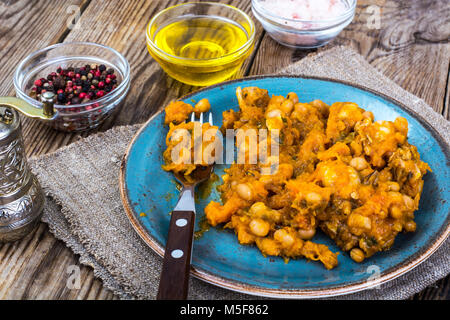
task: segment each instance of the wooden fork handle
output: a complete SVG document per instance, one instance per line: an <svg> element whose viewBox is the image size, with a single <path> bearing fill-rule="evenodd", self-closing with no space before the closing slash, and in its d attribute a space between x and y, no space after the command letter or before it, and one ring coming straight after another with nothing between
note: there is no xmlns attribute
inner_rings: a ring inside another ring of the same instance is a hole
<svg viewBox="0 0 450 320"><path fill-rule="evenodd" d="M193 235L195 220L195 213L192 211L173 211L171 217L167 242L164 255L163 266L159 286L157 297L158 300L181 300L187 298L188 290L188 285L190 270Z"/></svg>

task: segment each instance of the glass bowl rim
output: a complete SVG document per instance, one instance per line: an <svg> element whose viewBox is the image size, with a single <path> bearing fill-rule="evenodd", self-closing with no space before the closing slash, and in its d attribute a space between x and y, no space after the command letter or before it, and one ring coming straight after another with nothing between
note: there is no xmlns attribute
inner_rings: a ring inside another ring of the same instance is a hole
<svg viewBox="0 0 450 320"><path fill-rule="evenodd" d="M153 48L163 55L177 60L184 61L215 61L219 59L230 56L245 49L243 53L238 56L240 56L247 51L246 47L250 47L255 39L256 28L254 23L250 16L240 9L236 7L227 4L214 2L187 2L185 3L177 4L164 9L153 16L147 26L146 31L146 35L147 43ZM172 55L159 48L153 41L150 36L150 29L151 27L159 16L175 8L182 6L186 6L189 5L208 5L220 7L226 7L241 14L249 24L251 28L248 40L240 47L234 51L225 55L215 58L200 59L192 58L181 57Z"/></svg>
<svg viewBox="0 0 450 320"><path fill-rule="evenodd" d="M320 29L331 27L335 24L339 24L343 22L349 18L354 12L357 4L357 0L348 0L351 2L349 8L344 12L340 15L334 18L321 20L306 20L287 18L280 16L274 14L265 9L258 0L251 0L252 6L253 9L260 14L265 18L269 20L269 22L279 24L279 23L271 19L276 19L285 21L290 22L300 23L321 24L330 24L329 26L325 26ZM307 29L310 30L317 30L315 29Z"/></svg>
<svg viewBox="0 0 450 320"><path fill-rule="evenodd" d="M110 103L112 99L117 97L123 91L128 92L127 88L129 84L131 76L130 73L130 65L126 58L118 51L108 46L92 42L78 41L72 42L64 42L51 45L35 51L31 53L22 60L17 67L13 78L13 82L15 89L19 94L22 99L27 98L25 100L34 106L36 105L42 105L42 102L31 97L23 91L18 82L19 74L25 64L44 52L58 47L62 47L68 45L84 45L102 48L112 52L117 55L125 66L124 78L123 79L116 89L108 93L104 96L98 99L83 103L70 105L64 105L54 104L55 109L59 109L61 110L75 108L80 108L90 106L96 103L100 104L98 107L74 113L73 115L77 115L83 112L92 112L104 107L104 104Z"/></svg>

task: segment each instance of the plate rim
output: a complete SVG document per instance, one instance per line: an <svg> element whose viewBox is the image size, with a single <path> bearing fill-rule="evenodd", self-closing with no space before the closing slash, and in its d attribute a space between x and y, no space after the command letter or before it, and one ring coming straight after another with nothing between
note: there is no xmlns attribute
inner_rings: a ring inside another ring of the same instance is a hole
<svg viewBox="0 0 450 320"><path fill-rule="evenodd" d="M334 297L358 292L372 288L388 282L410 271L415 268L427 259L443 244L450 234L450 219L448 216L446 222L440 229L435 237L430 240L430 244L423 249L387 271L377 279L366 281L368 280L321 289L274 289L237 282L210 273L191 265L191 275L206 282L223 288L242 293L264 297L277 298L302 299ZM373 94L398 106L418 121L430 132L443 150L449 163L450 147L429 122L416 112L398 100L370 88L342 80L322 77L299 75L256 75L223 82L196 90L175 100L185 100L201 92L215 88L241 82L269 78L291 78L331 82L346 85ZM136 140L147 127L164 109L160 106L160 109L148 119L134 135L128 145L120 166L119 179L119 186L122 203L126 214L132 226L144 242L162 258L164 255L164 248L149 234L136 217L133 211L126 187L125 179L126 169L129 154Z"/></svg>

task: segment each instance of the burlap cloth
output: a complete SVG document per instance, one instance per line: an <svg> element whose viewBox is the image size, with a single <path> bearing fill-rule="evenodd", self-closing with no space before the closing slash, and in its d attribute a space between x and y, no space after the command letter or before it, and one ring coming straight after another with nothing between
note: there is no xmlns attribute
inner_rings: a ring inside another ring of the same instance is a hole
<svg viewBox="0 0 450 320"><path fill-rule="evenodd" d="M96 134L60 149L54 153L30 160L33 170L38 177L48 196L47 202L42 220L48 224L52 233L80 256L80 263L91 266L96 276L102 279L104 285L120 297L126 299L154 299L157 291L162 260L139 238L124 213L119 192L118 177L120 163L128 144L140 125L113 128L105 133ZM403 103L422 116L439 131L449 144L450 125L442 116L436 113L422 100L407 92L378 72L356 53L344 47L336 47L310 56L292 65L281 73L306 75L340 79L368 87L392 97ZM449 249L449 239L429 259L411 271L379 288L339 297L346 299L405 299L446 276L450 272ZM237 293L216 287L191 277L189 299L249 299L254 297Z"/></svg>

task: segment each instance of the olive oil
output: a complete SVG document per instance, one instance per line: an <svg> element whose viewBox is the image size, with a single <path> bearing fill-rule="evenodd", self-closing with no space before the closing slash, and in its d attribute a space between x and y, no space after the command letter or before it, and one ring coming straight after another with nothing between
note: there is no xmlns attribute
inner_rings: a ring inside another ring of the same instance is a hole
<svg viewBox="0 0 450 320"><path fill-rule="evenodd" d="M202 86L210 85L227 79L234 75L240 68L243 62L249 55L253 46L245 29L228 19L215 16L194 16L190 15L180 20L173 21L163 26L154 34L153 41L159 50L155 50L149 46L149 50L152 55L160 64L167 73L176 79L188 84Z"/></svg>

